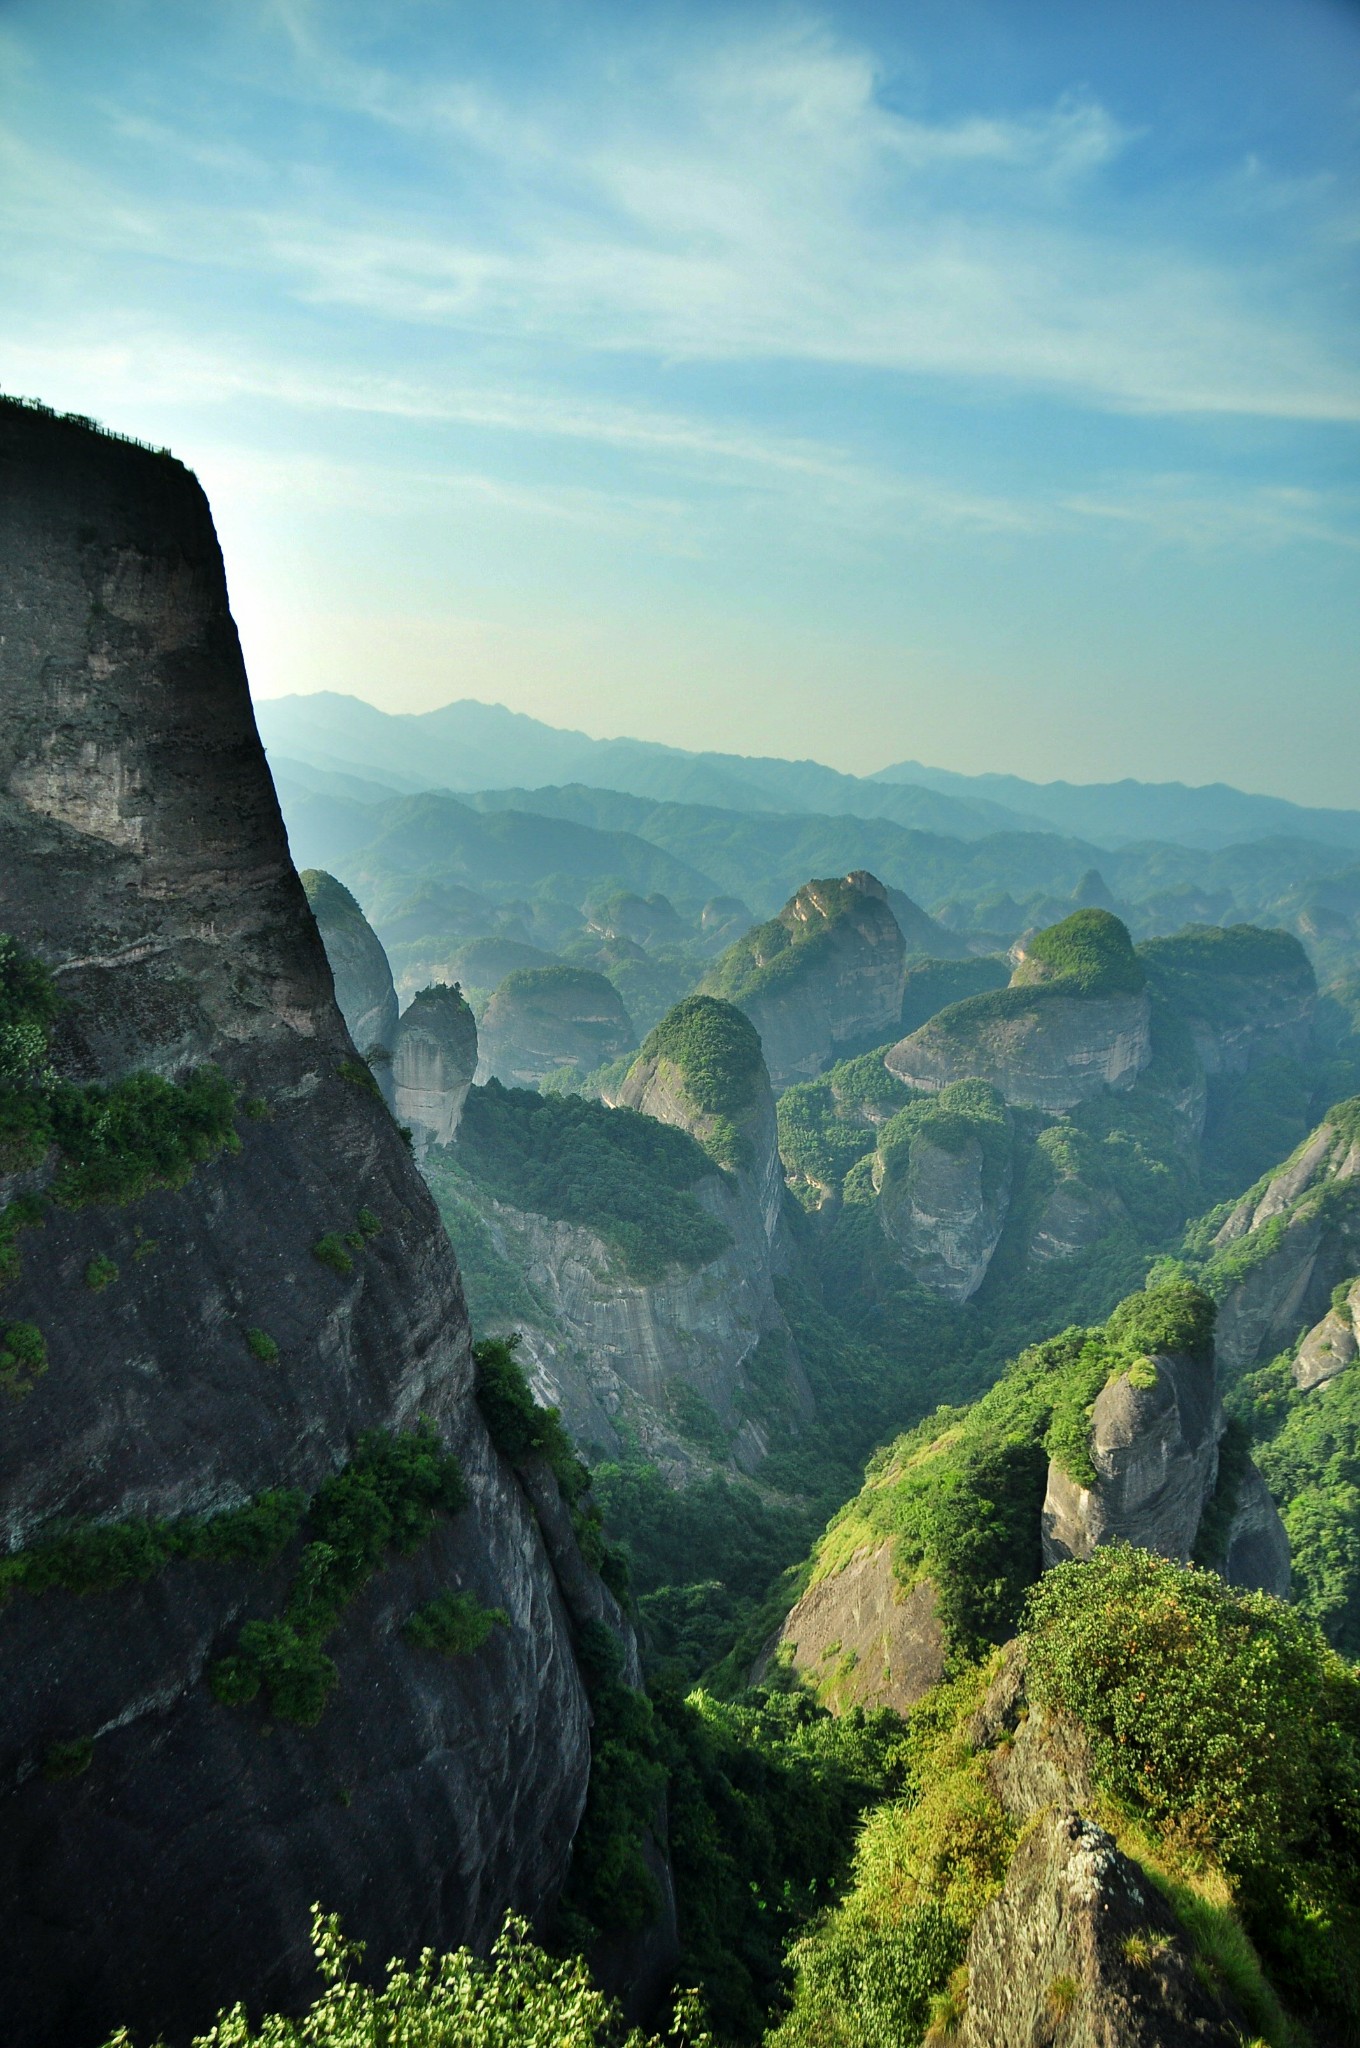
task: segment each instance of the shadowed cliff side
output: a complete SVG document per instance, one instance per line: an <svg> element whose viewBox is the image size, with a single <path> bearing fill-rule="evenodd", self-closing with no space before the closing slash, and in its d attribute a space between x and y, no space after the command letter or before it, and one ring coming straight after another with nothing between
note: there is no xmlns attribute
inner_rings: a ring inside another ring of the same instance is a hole
<svg viewBox="0 0 1360 2048"><path fill-rule="evenodd" d="M477 1412L459 1272L432 1202L345 1031L259 746L208 505L180 464L47 415L0 404L0 690L0 927L47 966L60 999L49 1048L8 1103L55 1102L98 1172L31 1134L1 1161L0 1352L32 1368L5 1374L3 1696L0 1700L0 1886L6 1899L0 1982L9 2042L79 2048L120 2023L182 2035L248 1984L268 2004L294 2004L310 1985L309 1907L319 1897L380 1955L489 1939L509 1903L537 1912L561 1883L589 1772L589 1716L560 1590L533 1513ZM237 1097L207 1088L225 1122L167 1165L145 1116L187 1116L189 1068L210 1059ZM145 1069L174 1087L114 1087ZM132 1159L119 1133L135 1126L150 1149ZM406 1634L433 1602L446 1625Z"/></svg>

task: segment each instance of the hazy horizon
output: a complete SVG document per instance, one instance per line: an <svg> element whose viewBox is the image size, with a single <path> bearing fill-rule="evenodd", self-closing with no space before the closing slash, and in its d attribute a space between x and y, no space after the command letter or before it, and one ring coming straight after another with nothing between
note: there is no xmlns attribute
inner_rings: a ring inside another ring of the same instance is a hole
<svg viewBox="0 0 1360 2048"><path fill-rule="evenodd" d="M861 775L903 759L1042 781L1220 783L1326 806L1352 805L1360 619L1360 378L1353 261L1360 241L1360 14L1338 0L957 4L511 6L494 17L402 0L227 0L217 6L0 0L0 385L174 448L209 490L256 696L334 689L401 711L473 697L573 729L702 750L814 759Z"/></svg>

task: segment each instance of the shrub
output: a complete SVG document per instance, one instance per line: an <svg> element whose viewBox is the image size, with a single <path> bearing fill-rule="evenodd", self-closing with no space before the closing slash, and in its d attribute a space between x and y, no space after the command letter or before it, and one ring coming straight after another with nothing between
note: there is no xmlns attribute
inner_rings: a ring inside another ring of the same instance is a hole
<svg viewBox="0 0 1360 2048"><path fill-rule="evenodd" d="M13 1398L21 1398L30 1392L36 1382L49 1369L46 1343L40 1329L30 1322L17 1321L0 1325L0 1388Z"/></svg>
<svg viewBox="0 0 1360 2048"><path fill-rule="evenodd" d="M266 1332L259 1328L249 1328L246 1332L246 1341L248 1348L254 1357L262 1362L276 1363L280 1355L278 1343Z"/></svg>
<svg viewBox="0 0 1360 2048"><path fill-rule="evenodd" d="M72 1209L96 1203L122 1204L136 1199L156 1187L182 1187L197 1165L238 1144L233 1125L235 1098L231 1086L217 1069L205 1065L178 1084L149 1073L134 1074L110 1087L57 1084L50 1093L51 1130L63 1157L48 1190L53 1199Z"/></svg>
<svg viewBox="0 0 1360 2048"><path fill-rule="evenodd" d="M381 1089L368 1064L362 1059L345 1058L337 1069L341 1078L362 1092L381 1100Z"/></svg>
<svg viewBox="0 0 1360 2048"><path fill-rule="evenodd" d="M85 1285L92 1291L101 1291L118 1280L120 1269L114 1260L100 1253L88 1263L85 1272Z"/></svg>
<svg viewBox="0 0 1360 2048"><path fill-rule="evenodd" d="M510 1914L485 1960L466 1948L445 1955L426 1949L414 1964L388 1963L384 1982L375 1986L361 1972L365 1945L343 1939L338 1920L315 1911L313 1942L323 1989L300 2019L269 2013L256 2033L243 2006L220 2013L208 2039L240 2048L373 2048L375 2043L457 2044L457 2048L586 2048L613 2048L619 2039L617 2010L595 1986L581 1957L553 1957L534 1943L528 1923ZM713 2048L692 1994L681 1994L676 2003L676 2021L667 2038L671 2048ZM657 2036L629 2035L630 2048L663 2048ZM130 2037L120 2029L105 2048L131 2048Z"/></svg>
<svg viewBox="0 0 1360 2048"><path fill-rule="evenodd" d="M339 1233L331 1231L325 1234L312 1245L313 1257L343 1278L353 1274L353 1261L344 1239Z"/></svg>
<svg viewBox="0 0 1360 2048"><path fill-rule="evenodd" d="M1108 1546L1083 1563L1062 1565L1047 1574L1031 1593L1026 1621L1031 1696L1073 1714L1087 1727L1099 1771L1114 1790L1159 1821L1199 1822L1238 1866L1274 1858L1306 1812L1315 1788L1309 1740L1329 1653L1316 1627L1277 1601L1229 1587L1216 1575L1122 1546Z"/></svg>
<svg viewBox="0 0 1360 2048"><path fill-rule="evenodd" d="M495 1627L509 1626L509 1617L503 1609L483 1607L473 1595L448 1592L416 1611L405 1624L402 1633L414 1646L448 1657L469 1654L480 1648Z"/></svg>
<svg viewBox="0 0 1360 2048"><path fill-rule="evenodd" d="M579 1459L557 1410L537 1405L527 1379L515 1355L515 1338L483 1340L474 1346L476 1399L494 1444L513 1463L537 1452L546 1458L566 1499L574 1502L590 1484L589 1473Z"/></svg>
<svg viewBox="0 0 1360 2048"><path fill-rule="evenodd" d="M373 1211L365 1206L360 1209L356 1217L356 1226L363 1239L368 1239L382 1233L384 1227L381 1221Z"/></svg>
<svg viewBox="0 0 1360 2048"><path fill-rule="evenodd" d="M43 1776L50 1782L70 1781L83 1775L93 1762L94 1744L92 1738L77 1738L50 1743L44 1754L41 1767Z"/></svg>
<svg viewBox="0 0 1360 2048"><path fill-rule="evenodd" d="M208 1679L216 1697L225 1704L244 1705L266 1690L271 1710L280 1718L311 1726L320 1717L338 1674L321 1646L348 1604L379 1567L387 1548L409 1554L430 1536L438 1513L455 1514L467 1501L457 1458L443 1450L433 1431L423 1424L403 1436L371 1431L359 1440L350 1463L318 1488L307 1511L310 1539L301 1553L285 1610L276 1620L251 1622L242 1629L235 1651L213 1666Z"/></svg>

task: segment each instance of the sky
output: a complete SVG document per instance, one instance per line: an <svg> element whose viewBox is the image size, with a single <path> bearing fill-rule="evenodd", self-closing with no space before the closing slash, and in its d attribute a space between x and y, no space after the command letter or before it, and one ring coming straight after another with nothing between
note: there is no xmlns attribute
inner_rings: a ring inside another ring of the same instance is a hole
<svg viewBox="0 0 1360 2048"><path fill-rule="evenodd" d="M209 490L256 697L335 688L398 711L474 696L596 734L821 760L860 774L901 759L1044 778L1223 780L1317 804L1360 802L1360 0L867 0L857 5L460 4L453 0L0 0L0 386L175 449Z"/></svg>

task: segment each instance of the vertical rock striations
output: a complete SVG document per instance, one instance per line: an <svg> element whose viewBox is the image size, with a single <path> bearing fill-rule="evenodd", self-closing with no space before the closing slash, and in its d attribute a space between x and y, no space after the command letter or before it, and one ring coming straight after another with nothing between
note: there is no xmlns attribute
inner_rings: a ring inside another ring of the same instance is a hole
<svg viewBox="0 0 1360 2048"><path fill-rule="evenodd" d="M453 1142L478 1062L477 1028L473 1014L457 985L436 984L419 992L401 1016L392 1039L391 1085L393 1106L398 1122L411 1129L418 1154L430 1143L445 1145Z"/></svg>
<svg viewBox="0 0 1360 2048"><path fill-rule="evenodd" d="M489 1937L509 1903L534 1912L561 1882L589 1771L588 1711L555 1574L520 1486L491 1446L472 1396L467 1316L449 1242L386 1108L358 1078L314 921L292 864L255 728L212 523L201 489L180 464L69 422L0 404L0 926L47 963L63 1000L52 1057L70 1082L112 1082L143 1068L173 1079L212 1059L238 1094L237 1142L129 1201L46 1201L39 1228L11 1232L0 1316L41 1330L47 1370L9 1389L0 1457L5 1542L15 1552L74 1519L101 1527L45 1584L20 1585L0 1612L6 1682L0 1695L0 1997L14 2048L81 2048L126 2021L143 2034L186 2034L249 1982L272 2007L309 1988L308 1909L319 1898L380 1956ZM274 1626L295 1589L299 1543L175 1554L145 1521L217 1515L282 1487L309 1497L353 1458L365 1431L408 1432L420 1417L459 1457L467 1503L387 1547L324 1634L339 1680L313 1727L288 1719L287 1675L278 1669L255 1704L222 1705L205 1679L251 1620ZM508 1613L476 1653L447 1660L403 1638L412 1611L451 1590ZM52 1156L25 1176L29 1191L51 1181Z"/></svg>

